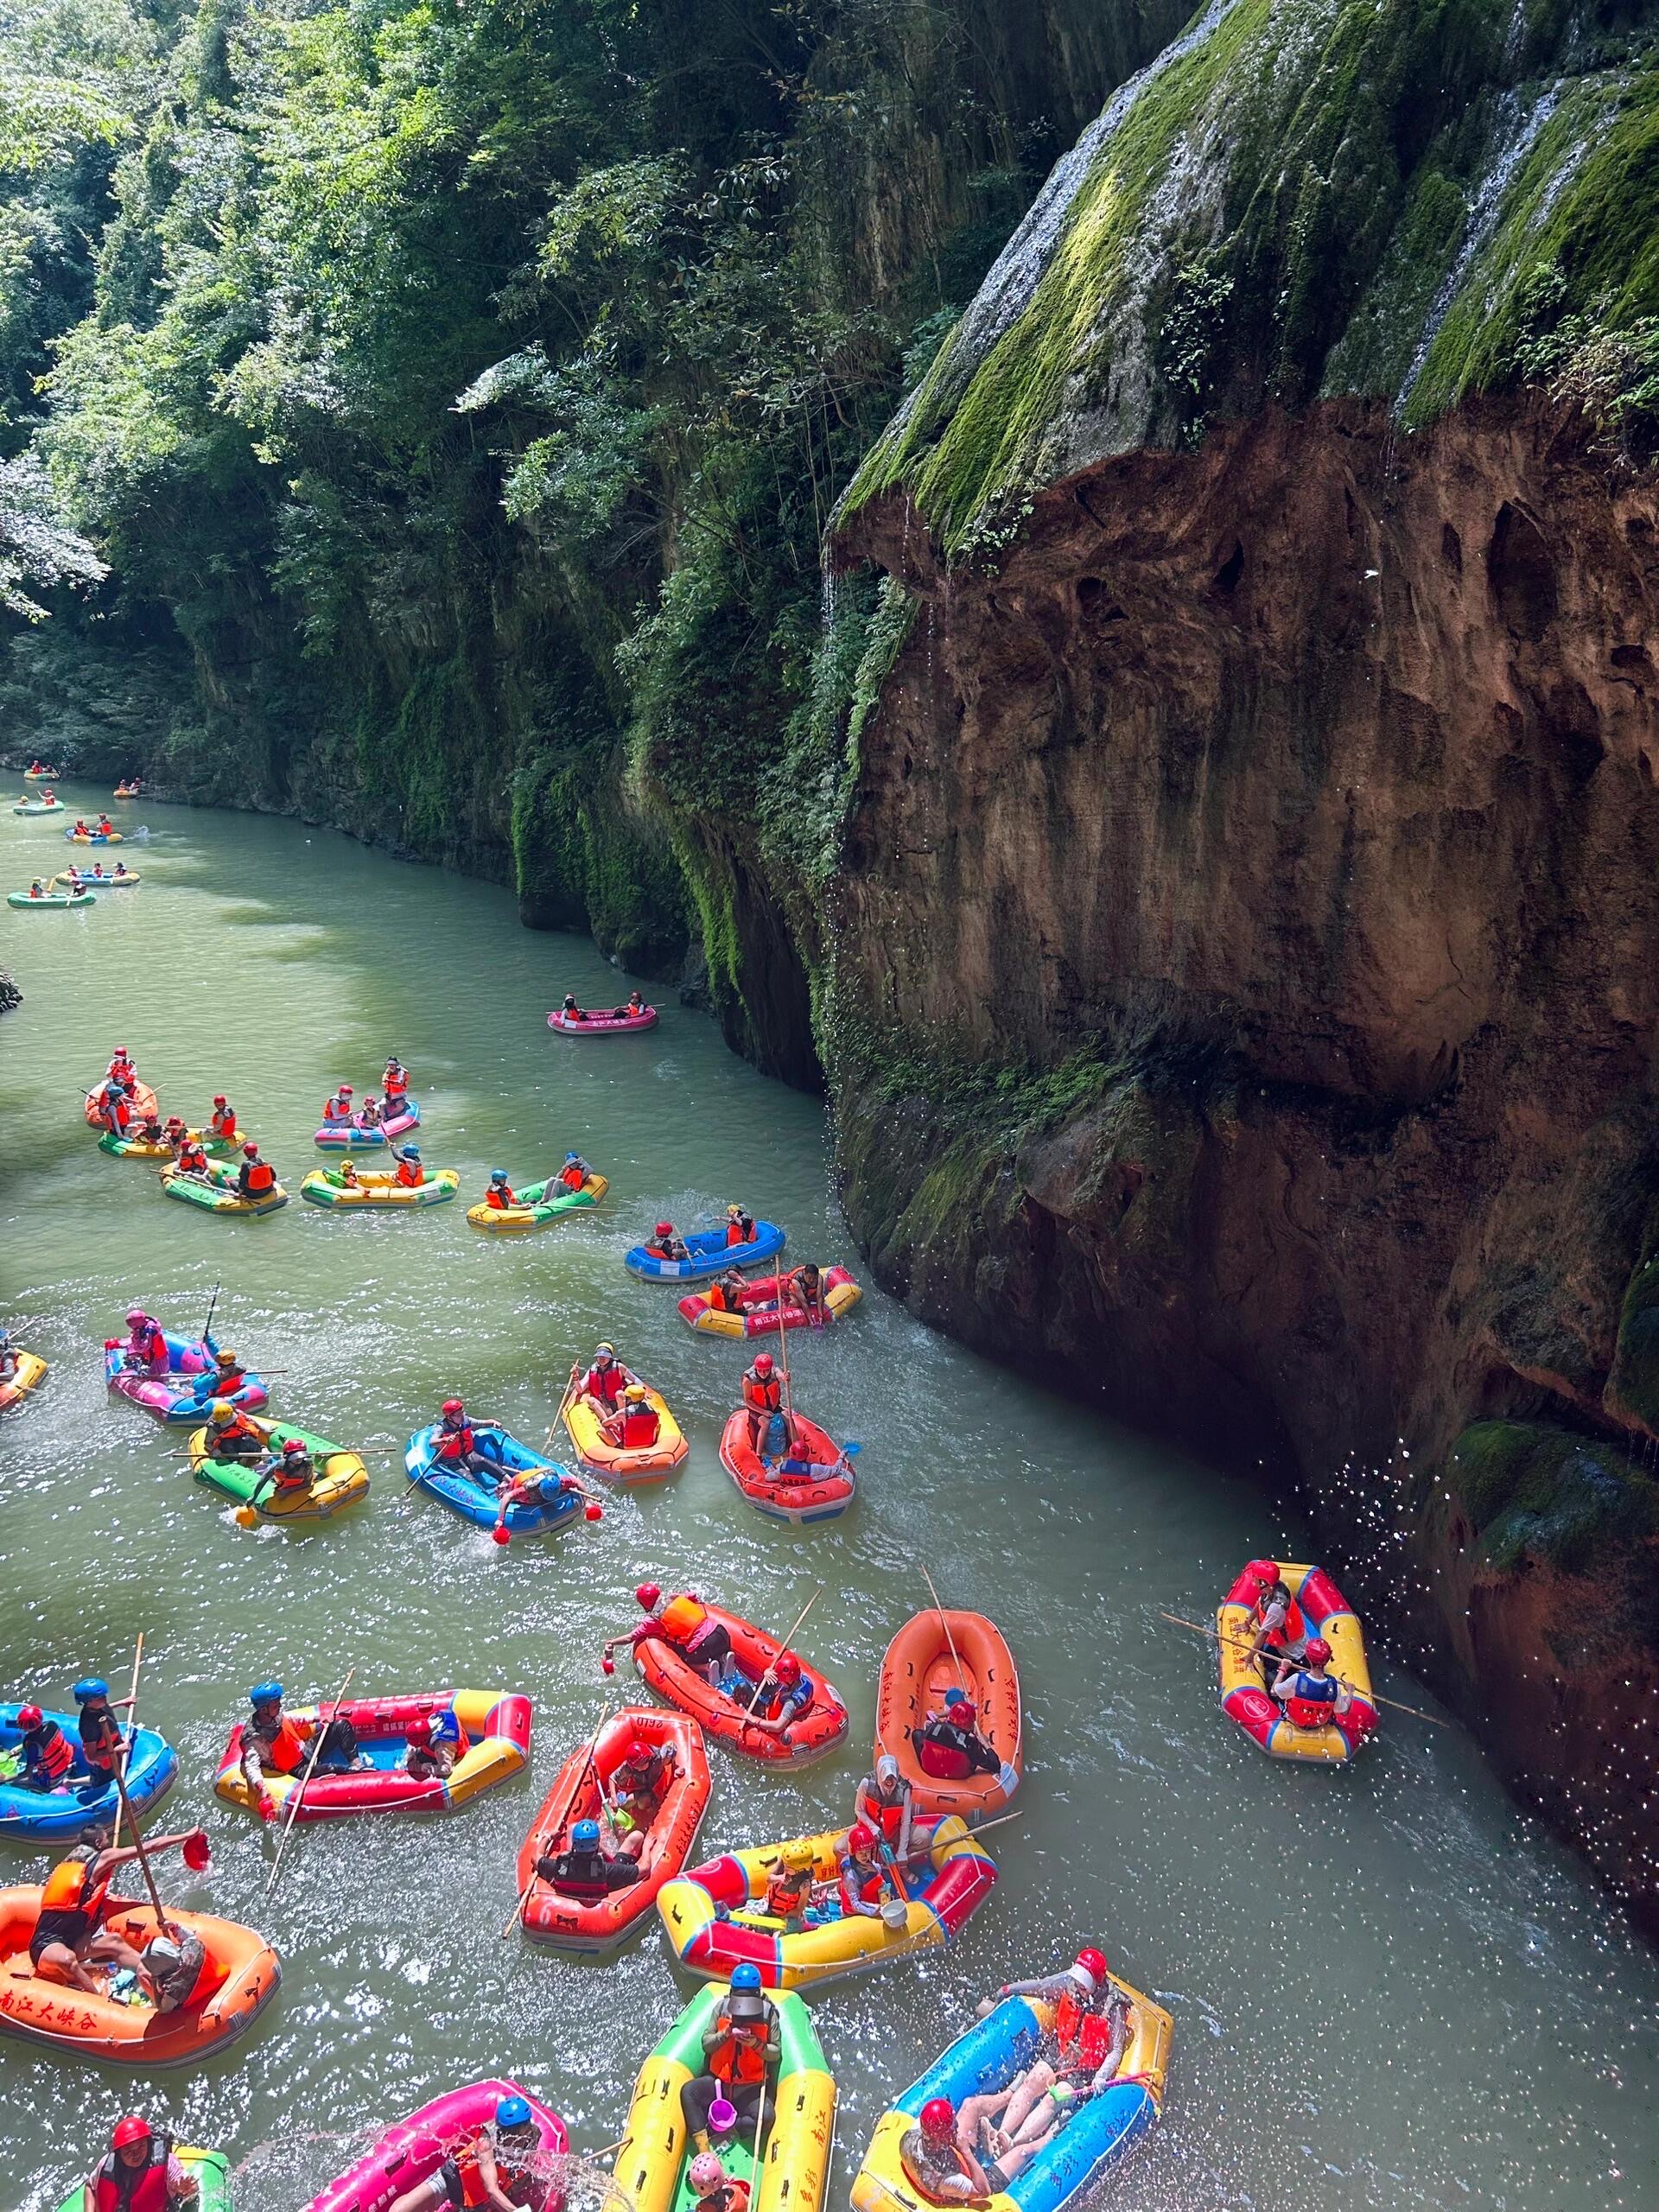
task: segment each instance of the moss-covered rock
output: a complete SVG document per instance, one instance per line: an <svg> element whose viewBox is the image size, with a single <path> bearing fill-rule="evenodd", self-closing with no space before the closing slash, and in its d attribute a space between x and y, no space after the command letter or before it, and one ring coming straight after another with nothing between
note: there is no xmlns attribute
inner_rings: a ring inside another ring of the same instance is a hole
<svg viewBox="0 0 1659 2212"><path fill-rule="evenodd" d="M1611 1568L1621 1580L1630 1553L1659 1535L1659 1485L1620 1446L1548 1424L1491 1420L1473 1424L1461 1433L1447 1457L1445 1482L1491 1566L1510 1573L1529 1560L1582 1579Z"/></svg>

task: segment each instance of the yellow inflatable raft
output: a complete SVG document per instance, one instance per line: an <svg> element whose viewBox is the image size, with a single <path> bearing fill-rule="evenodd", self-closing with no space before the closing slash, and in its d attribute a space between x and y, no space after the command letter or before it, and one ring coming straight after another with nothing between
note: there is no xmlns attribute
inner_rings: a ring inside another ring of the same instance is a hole
<svg viewBox="0 0 1659 2212"><path fill-rule="evenodd" d="M16 1353L16 1371L11 1377L0 1381L0 1411L20 1402L35 1389L48 1372L48 1363L28 1351L17 1350Z"/></svg>
<svg viewBox="0 0 1659 2212"><path fill-rule="evenodd" d="M301 1199L331 1209L347 1210L371 1209L415 1210L437 1205L454 1198L459 1191L459 1171L434 1170L419 1186L401 1185L392 1172L359 1170L351 1182L344 1179L340 1167L315 1169L304 1176L300 1185Z"/></svg>
<svg viewBox="0 0 1659 2212"><path fill-rule="evenodd" d="M596 1408L588 1401L567 1403L563 1419L581 1465L619 1484L638 1484L662 1480L687 1457L689 1444L663 1396L646 1385L647 1401L659 1419L658 1436L653 1446L629 1450L610 1441Z"/></svg>

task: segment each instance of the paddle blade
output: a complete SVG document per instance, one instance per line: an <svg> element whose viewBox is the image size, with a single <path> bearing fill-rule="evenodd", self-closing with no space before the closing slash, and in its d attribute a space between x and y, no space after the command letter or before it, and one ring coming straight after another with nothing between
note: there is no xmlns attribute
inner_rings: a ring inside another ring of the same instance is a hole
<svg viewBox="0 0 1659 2212"><path fill-rule="evenodd" d="M510 1534L505 1524L498 1524L492 1529L492 1540L497 1546L504 1548L509 1545L511 1540Z"/></svg>
<svg viewBox="0 0 1659 2212"><path fill-rule="evenodd" d="M198 1829L187 1839L181 1848L181 1855L185 1865L191 1872L199 1873L207 1871L212 1863L209 1840L205 1832Z"/></svg>
<svg viewBox="0 0 1659 2212"><path fill-rule="evenodd" d="M596 1503L589 1503L585 1509L584 1518L590 1522L600 1522L603 1518L603 1508Z"/></svg>

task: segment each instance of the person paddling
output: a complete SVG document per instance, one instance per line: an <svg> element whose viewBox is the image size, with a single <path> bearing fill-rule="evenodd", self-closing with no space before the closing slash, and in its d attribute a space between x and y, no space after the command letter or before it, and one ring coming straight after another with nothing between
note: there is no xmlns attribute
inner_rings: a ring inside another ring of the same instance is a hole
<svg viewBox="0 0 1659 2212"><path fill-rule="evenodd" d="M617 1358L614 1346L607 1340L597 1344L590 1363L575 1387L572 1403L590 1403L603 1421L619 1412L624 1391L639 1379Z"/></svg>
<svg viewBox="0 0 1659 2212"><path fill-rule="evenodd" d="M29 1945L30 1961L39 1978L92 1994L107 1993L89 1968L132 1972L143 1994L154 2003L156 1986L141 1954L105 1924L114 1874L140 1857L137 1847L113 1847L110 1828L96 1824L83 1830L75 1847L49 1872L41 1890L40 1908ZM195 1829L145 1840L142 1849L148 1859L196 1840L201 1831Z"/></svg>
<svg viewBox="0 0 1659 2212"><path fill-rule="evenodd" d="M1327 1669L1332 1656L1331 1647L1323 1637L1307 1640L1301 1669L1288 1656L1281 1662L1269 1694L1282 1705L1286 1718L1298 1729L1320 1730L1348 1712L1353 1701L1350 1691L1329 1675Z"/></svg>

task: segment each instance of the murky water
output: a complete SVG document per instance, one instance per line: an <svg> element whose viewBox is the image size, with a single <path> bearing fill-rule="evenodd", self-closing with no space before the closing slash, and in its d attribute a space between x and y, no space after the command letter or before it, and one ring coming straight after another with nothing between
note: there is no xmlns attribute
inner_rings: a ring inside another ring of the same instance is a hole
<svg viewBox="0 0 1659 2212"><path fill-rule="evenodd" d="M81 914L0 916L0 943L28 997L0 1026L0 1294L53 1370L38 1398L0 1423L0 1693L60 1703L80 1671L124 1677L137 1630L147 1636L142 1710L185 1754L169 1814L210 1827L216 1868L175 1897L266 1928L284 1956L284 1990L248 2040L199 2076L124 2075L0 2049L3 2201L27 2212L54 2206L116 2114L137 2103L238 2162L238 2212L291 2212L348 2158L347 2138L464 2077L514 2073L565 2113L579 2147L616 2138L638 2062L685 1999L654 1929L608 1965L567 1962L502 1939L517 1844L559 1763L602 1709L598 1642L633 1618L635 1582L694 1583L781 1629L822 1581L803 1645L850 1696L855 1732L842 1758L790 1778L715 1754L707 1848L779 1837L838 1818L868 1752L876 1663L893 1627L925 1601L921 1561L948 1599L995 1614L1016 1649L1028 1702L1024 1820L999 1832L1001 1882L955 1950L813 1998L842 2094L836 2202L880 2107L1001 1980L1063 1962L1085 1938L1171 2007L1178 2032L1166 2120L1106 2194L1140 2212L1525 2207L1534 2212L1651 2202L1659 2169L1659 1964L1502 1793L1464 1734L1395 1719L1353 1772L1282 1771L1217 1715L1205 1648L1158 1621L1157 1608L1202 1617L1243 1556L1300 1542L1247 1488L1103 1424L951 1346L873 1294L845 1326L791 1348L802 1407L864 1446L861 1498L845 1521L797 1535L753 1516L719 1469L715 1446L743 1363L740 1348L688 1332L669 1294L626 1276L621 1252L661 1210L684 1224L738 1197L788 1224L794 1255L852 1257L834 1207L821 1110L733 1059L707 1020L671 1005L650 1037L582 1046L550 1035L543 1015L565 988L606 1000L617 982L588 943L522 932L507 897L288 823L143 804L121 810L151 832L124 849L145 881ZM271 1371L280 1412L339 1441L395 1448L450 1390L531 1438L550 1420L571 1360L603 1333L664 1389L693 1440L690 1461L660 1494L617 1498L602 1523L499 1551L382 1468L366 1508L307 1537L240 1530L147 1419L105 1398L99 1349L134 1298L192 1332L220 1281L219 1337ZM335 1217L297 1202L264 1222L225 1223L163 1198L146 1167L100 1155L79 1121L79 1094L120 1040L168 1108L195 1115L224 1088L291 1185L315 1160L310 1133L333 1084L372 1084L390 1047L414 1071L428 1165L459 1166L474 1197L493 1164L531 1179L574 1144L612 1178L607 1206L522 1242L482 1238L454 1205L406 1218ZM353 1664L358 1689L512 1684L535 1698L534 1774L442 1822L346 1825L299 1834L274 1904L261 1904L270 1839L213 1798L212 1772L250 1681L275 1672L297 1694L331 1693ZM0 814L5 888L64 859L56 828ZM1426 1702L1410 1678L1379 1666L1379 1688ZM9 1850L13 1878L39 1879L46 1858Z"/></svg>

